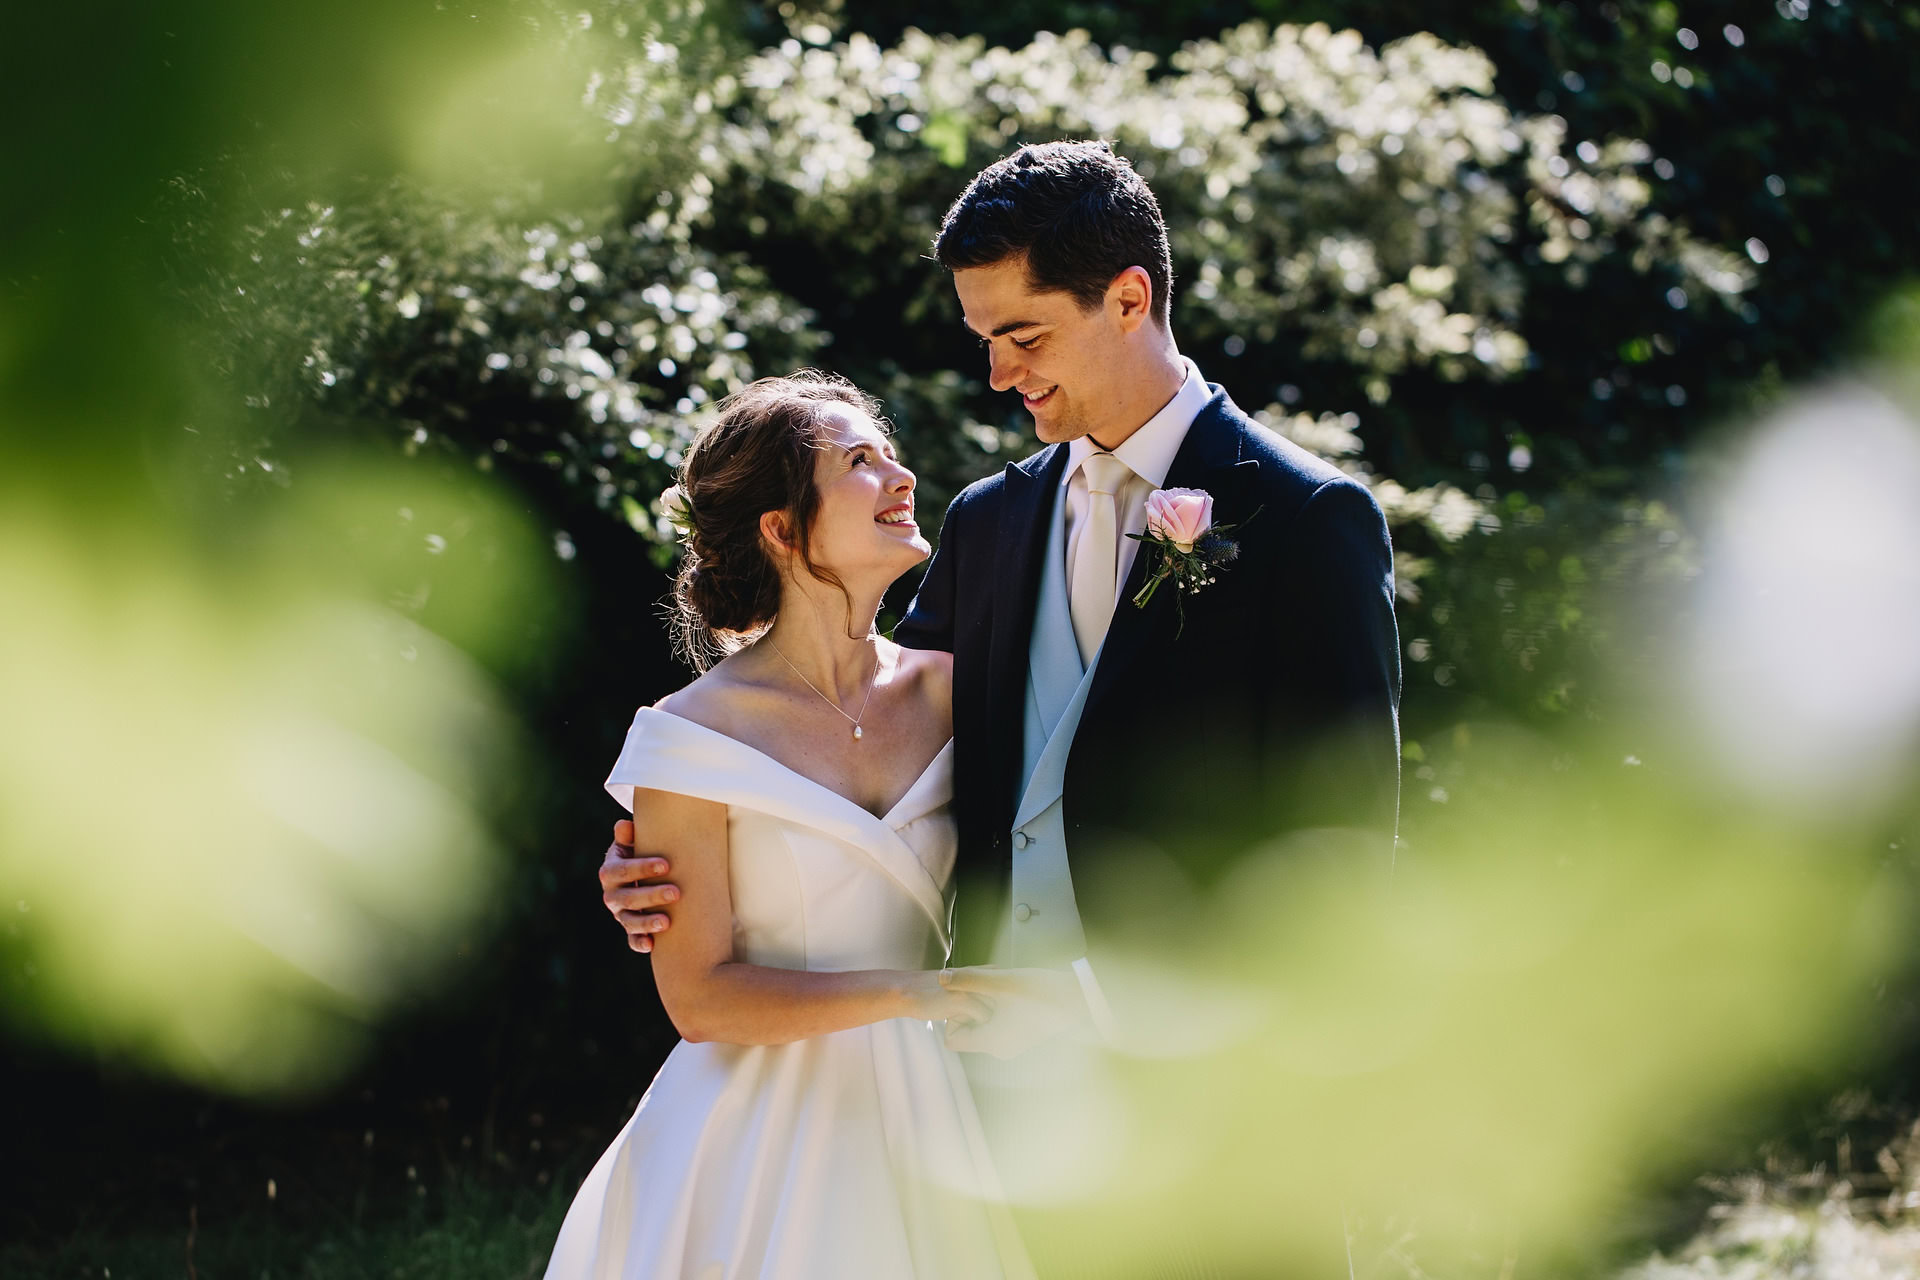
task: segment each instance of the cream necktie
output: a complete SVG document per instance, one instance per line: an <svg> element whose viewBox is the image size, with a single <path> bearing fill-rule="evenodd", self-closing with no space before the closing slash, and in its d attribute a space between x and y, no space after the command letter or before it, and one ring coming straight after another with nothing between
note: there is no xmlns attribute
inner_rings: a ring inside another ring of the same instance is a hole
<svg viewBox="0 0 1920 1280"><path fill-rule="evenodd" d="M1118 543L1116 493L1133 471L1112 453L1094 452L1080 464L1089 490L1083 528L1079 532L1069 582L1071 617L1083 667L1091 664L1105 637L1115 608Z"/></svg>

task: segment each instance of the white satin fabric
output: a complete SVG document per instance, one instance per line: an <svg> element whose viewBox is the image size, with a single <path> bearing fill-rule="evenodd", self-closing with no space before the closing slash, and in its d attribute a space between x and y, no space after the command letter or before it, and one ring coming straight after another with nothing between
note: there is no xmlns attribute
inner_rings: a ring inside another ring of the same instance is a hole
<svg viewBox="0 0 1920 1280"><path fill-rule="evenodd" d="M1033 1275L1001 1195L963 1072L933 1024L898 1019L780 1046L681 1043L672 1051L626 1127L590 1172L563 1223L546 1275L551 1280L921 1277L1024 1277ZM944 890L954 862L951 742L883 819L736 740L665 712L642 708L606 785L629 808L634 786L685 794L727 805L736 960L795 969L919 968L938 963L946 942Z"/></svg>

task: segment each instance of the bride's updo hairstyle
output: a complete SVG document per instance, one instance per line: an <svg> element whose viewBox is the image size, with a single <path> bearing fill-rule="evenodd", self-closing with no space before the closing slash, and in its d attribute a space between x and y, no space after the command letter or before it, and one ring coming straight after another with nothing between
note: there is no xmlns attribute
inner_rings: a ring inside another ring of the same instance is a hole
<svg viewBox="0 0 1920 1280"><path fill-rule="evenodd" d="M677 480L689 518L685 549L670 605L670 623L678 653L700 672L754 640L772 623L780 602L782 577L762 538L759 519L767 512L785 512L791 541L801 564L817 579L844 590L837 577L813 564L809 554L811 527L820 500L813 480L822 416L832 405L848 406L885 425L878 402L841 377L803 369L790 376L760 379L720 402L718 418L699 433L685 455Z"/></svg>

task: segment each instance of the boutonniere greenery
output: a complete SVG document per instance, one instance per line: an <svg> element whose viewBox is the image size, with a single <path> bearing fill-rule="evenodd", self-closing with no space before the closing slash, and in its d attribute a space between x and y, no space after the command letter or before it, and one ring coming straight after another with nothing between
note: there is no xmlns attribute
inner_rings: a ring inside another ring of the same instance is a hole
<svg viewBox="0 0 1920 1280"><path fill-rule="evenodd" d="M1174 583L1178 630L1184 630L1184 598L1217 581L1217 572L1238 558L1240 544L1228 535L1240 525L1213 525L1213 498L1204 490L1178 488L1155 490L1148 498L1146 512L1147 532L1125 535L1143 543L1153 560L1146 583L1133 598L1134 606L1144 609L1164 582Z"/></svg>

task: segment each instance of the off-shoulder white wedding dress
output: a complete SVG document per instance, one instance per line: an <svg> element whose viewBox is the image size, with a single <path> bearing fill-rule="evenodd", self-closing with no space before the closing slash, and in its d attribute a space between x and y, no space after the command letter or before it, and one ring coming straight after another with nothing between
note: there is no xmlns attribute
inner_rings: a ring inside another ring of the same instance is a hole
<svg viewBox="0 0 1920 1280"><path fill-rule="evenodd" d="M812 1278L832 1280L1030 1276L1032 1272L1003 1202L962 1068L934 1025L899 1018L776 1047L682 1042L671 1052L628 1124L587 1176L564 1221L546 1274L549 1280ZM664 711L639 710L606 788L629 807L634 786L689 795L727 805L735 960L762 965L824 971L936 966L946 938L945 888L955 858L951 742L883 819L739 741Z"/></svg>

